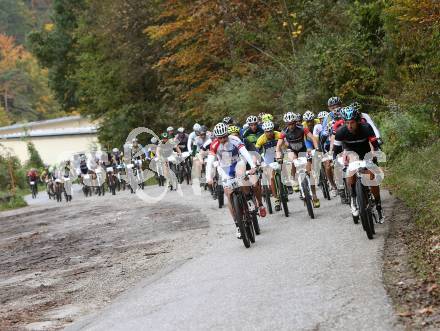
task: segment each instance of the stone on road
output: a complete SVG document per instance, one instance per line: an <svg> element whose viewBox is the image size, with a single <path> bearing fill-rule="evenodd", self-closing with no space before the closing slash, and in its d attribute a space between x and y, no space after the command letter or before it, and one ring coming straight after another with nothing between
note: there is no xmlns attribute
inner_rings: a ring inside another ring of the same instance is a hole
<svg viewBox="0 0 440 331"><path fill-rule="evenodd" d="M178 267L142 281L134 288L126 292L101 312L87 317L70 326L68 330L389 330L396 329L392 307L382 282L382 255L386 226L377 226L375 240L368 240L361 226L353 224L348 206L340 205L339 199L321 200L321 209L315 209L315 220L310 219L303 204L296 195L291 196L289 203L290 217L277 213L260 220L261 234L249 249L244 248L242 242L234 237L234 227L227 208L219 209L206 192L195 196L190 189L185 187L182 195L170 193L168 198L200 209L208 218L210 223L208 238L209 246L204 249L203 253ZM384 202L385 209L391 199L386 196Z"/></svg>

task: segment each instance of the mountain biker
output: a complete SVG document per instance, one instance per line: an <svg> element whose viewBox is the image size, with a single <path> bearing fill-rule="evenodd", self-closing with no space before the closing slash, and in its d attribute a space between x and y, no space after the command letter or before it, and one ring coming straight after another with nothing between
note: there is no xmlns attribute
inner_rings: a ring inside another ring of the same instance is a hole
<svg viewBox="0 0 440 331"><path fill-rule="evenodd" d="M196 156L195 155L197 151L197 148L194 142L196 138L199 134L200 128L201 130L201 125L197 123L195 123L193 127L193 132L190 133L188 137L187 148L188 151L191 152L192 156Z"/></svg>
<svg viewBox="0 0 440 331"><path fill-rule="evenodd" d="M188 151L188 143L189 135L185 133L185 129L183 127L179 127L177 131L177 135L174 138L175 141L179 147L182 153Z"/></svg>
<svg viewBox="0 0 440 331"><path fill-rule="evenodd" d="M264 134L259 137L255 145L255 147L259 150L260 154L264 153L263 158L265 164L268 165L275 162L275 150L278 142L281 137L281 133L274 130L274 123L271 121L264 121L262 127L263 131L264 129ZM271 170L270 177L270 185L272 193L275 198L275 211L281 211L280 201L275 188L274 174Z"/></svg>
<svg viewBox="0 0 440 331"><path fill-rule="evenodd" d="M208 184L212 185L212 165L216 158L219 163L220 174L222 181L235 178L236 176L237 165L240 160L240 156L243 156L247 163L250 165L251 169L249 172L251 175L255 174L256 166L252 157L242 142L238 137L228 135L228 125L222 122L216 125L213 130L216 137L211 146L207 162L207 171L206 175ZM234 220L234 212L232 208L231 197L232 190L225 187L224 191L229 202L228 205L229 210L232 217ZM241 239L241 234L238 226L236 223L237 231L237 238ZM246 190L246 187L242 187L243 190Z"/></svg>
<svg viewBox="0 0 440 331"><path fill-rule="evenodd" d="M362 123L362 114L356 109L350 106L342 109L342 115L346 123L337 130L335 137L334 147L336 155L343 151L344 152L354 152L358 155L353 157L353 154L347 154L348 162L354 161L357 156L362 161L367 153L378 151L379 145L373 129L368 123ZM359 216L359 210L356 202L355 177L355 173L353 175L347 178L347 182L351 189L351 208L353 216ZM380 189L378 185L370 187L371 192L374 197L377 211L379 216L379 223L384 223L384 217L381 204ZM368 170L371 179L375 176Z"/></svg>
<svg viewBox="0 0 440 331"><path fill-rule="evenodd" d="M242 137L244 142L246 143L246 141L254 145L254 147L259 137L263 134L264 134L264 131L258 123L258 118L255 116L249 116L246 120L246 125L247 123L249 127L243 132Z"/></svg>
<svg viewBox="0 0 440 331"><path fill-rule="evenodd" d="M174 139L175 134L174 133L174 128L171 126L170 126L166 129L166 133L168 134L169 139Z"/></svg>
<svg viewBox="0 0 440 331"><path fill-rule="evenodd" d="M318 143L318 150L322 150L319 140L319 135L322 130L321 120L329 114L326 112L320 112L317 119L312 112L308 111L303 114L304 119L303 126L308 128L312 133L313 131L313 136ZM333 197L337 197L338 193L337 187L335 182L333 176L330 176L329 180L331 187L330 193L331 193ZM310 138L306 138L306 148L313 148L313 143ZM329 161L323 161L326 162L331 162ZM330 173L333 175L333 172Z"/></svg>
<svg viewBox="0 0 440 331"><path fill-rule="evenodd" d="M111 159L111 163L116 166L121 164L122 162L122 154L117 147L112 149Z"/></svg>
<svg viewBox="0 0 440 331"><path fill-rule="evenodd" d="M262 202L262 192L261 185L260 181L256 180L256 178L254 178L253 183L255 183L253 186L258 205L257 206L259 210L259 213L261 217L265 217L266 215L266 210ZM230 125L228 128L228 133L230 136L234 136L238 138L239 138L239 133L240 129L239 127L234 125ZM257 152L255 145L247 140L242 140L244 144L246 149L250 152ZM253 156L254 164L258 164L259 159L255 156ZM246 163L246 170L250 170L250 165Z"/></svg>
<svg viewBox="0 0 440 331"><path fill-rule="evenodd" d="M295 179L293 183L293 191L299 191L299 185L296 179L296 167L293 163L293 160L297 159L300 153L310 152L311 149L317 147L317 140L306 125L304 128L301 124L301 114L289 112L285 114L283 119L287 126L283 131L278 141L276 150L277 152L277 159L282 161L282 150L284 146L287 146L287 157L292 163L292 175ZM316 194L316 189L315 185L311 185L313 199L312 203L314 208L320 208L320 202ZM308 157L307 161L306 171L310 174L312 166L312 159ZM307 149L306 143L306 139L312 142ZM307 116L306 120L310 118Z"/></svg>
<svg viewBox="0 0 440 331"><path fill-rule="evenodd" d="M27 181L30 187L32 185L29 183L34 182L36 186L37 188L38 186L38 178L39 178L37 169L33 168L31 168L27 173L26 178L27 176Z"/></svg>
<svg viewBox="0 0 440 331"><path fill-rule="evenodd" d="M382 145L382 141L381 137L380 132L375 124L371 118L367 113L362 112L362 105L358 102L353 102L350 106L358 111L361 115L362 120L367 123L371 126L375 134L379 144L379 146Z"/></svg>

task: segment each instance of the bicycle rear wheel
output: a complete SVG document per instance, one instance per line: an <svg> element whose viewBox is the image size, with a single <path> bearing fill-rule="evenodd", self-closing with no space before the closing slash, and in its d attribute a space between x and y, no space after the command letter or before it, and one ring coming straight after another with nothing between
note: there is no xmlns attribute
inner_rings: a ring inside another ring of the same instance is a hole
<svg viewBox="0 0 440 331"><path fill-rule="evenodd" d="M281 181L281 177L279 173L276 173L275 176L275 182L277 190L277 193L280 199L285 216L286 217L290 216L289 215L289 212L287 202L287 192L284 187Z"/></svg>

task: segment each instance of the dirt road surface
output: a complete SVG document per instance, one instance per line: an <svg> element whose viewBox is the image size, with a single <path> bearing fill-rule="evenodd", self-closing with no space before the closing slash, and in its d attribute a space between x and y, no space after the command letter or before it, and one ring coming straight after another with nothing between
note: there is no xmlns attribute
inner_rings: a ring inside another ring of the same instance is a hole
<svg viewBox="0 0 440 331"><path fill-rule="evenodd" d="M280 212L260 221L262 233L250 249L245 249L242 243L234 237L235 230L227 210L218 208L207 192L195 195L191 188L184 186L182 191L169 193L164 200L153 206L127 193L84 199L77 195L70 205L46 202L18 211L1 214L0 247L0 329L21 328L39 330L52 330L67 326L68 330L358 330L389 330L398 329L392 308L383 286L381 269L384 238L387 231L386 225L378 226L375 240L368 240L360 225L354 225L348 208L335 199L328 201L321 200L321 208L315 210L316 220L309 220L303 204L295 194L288 203L293 215L286 219ZM152 197L158 197L162 191L156 187L148 187L144 189ZM387 195L384 200L385 209L390 204Z"/></svg>

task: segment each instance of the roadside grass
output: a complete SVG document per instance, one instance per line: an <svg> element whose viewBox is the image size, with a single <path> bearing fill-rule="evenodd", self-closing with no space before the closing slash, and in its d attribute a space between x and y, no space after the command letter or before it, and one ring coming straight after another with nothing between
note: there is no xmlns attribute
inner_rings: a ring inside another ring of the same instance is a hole
<svg viewBox="0 0 440 331"><path fill-rule="evenodd" d="M389 164L387 164L387 174L385 177L385 184L391 191L396 196L403 201L411 209L411 216L415 225L408 242L410 254L410 262L420 276L425 279L430 279L440 283L440 162L440 139L428 146L403 154Z"/></svg>
<svg viewBox="0 0 440 331"><path fill-rule="evenodd" d="M0 191L0 211L10 210L27 206L27 204L23 198L23 194L19 193L21 192L16 192L14 196L9 192ZM9 197L8 201L3 201L7 198L5 197Z"/></svg>

